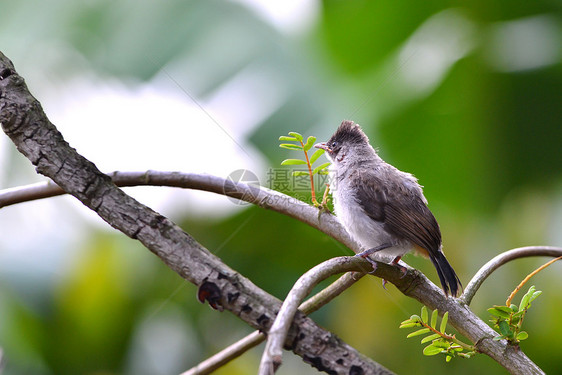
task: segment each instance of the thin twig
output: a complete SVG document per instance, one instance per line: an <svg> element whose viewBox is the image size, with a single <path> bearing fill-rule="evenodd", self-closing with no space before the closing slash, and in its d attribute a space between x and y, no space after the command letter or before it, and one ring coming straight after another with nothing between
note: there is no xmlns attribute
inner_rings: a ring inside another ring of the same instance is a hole
<svg viewBox="0 0 562 375"><path fill-rule="evenodd" d="M361 252L360 247L353 241L334 215L322 211L302 201L271 189L246 184L242 182L236 182L223 178L206 174L154 171L150 170L142 172L122 172L118 171L107 174L118 187L145 186L164 186L186 188L206 191L239 199L286 215L309 225L327 234L336 240L342 243L355 252ZM66 194L61 188L52 181L48 181L4 190L0 190L0 208L19 203Z"/></svg>
<svg viewBox="0 0 562 375"><path fill-rule="evenodd" d="M189 281L200 286L202 294L214 305L231 311L254 328L268 330L271 317L275 316L279 301L247 280L219 260L171 221L138 202L118 188L89 161L75 152L45 115L40 104L29 92L22 77L18 75L12 63L0 51L0 92L0 123L4 131L12 140L20 152L30 160L38 172L49 177L115 228L132 238L137 239L160 258L173 270ZM417 271L409 271L402 281L393 280L403 293L418 300L430 308L449 312L450 323L475 344L480 352L485 353L514 374L544 374L522 351L501 341L494 341L495 332L456 299L445 297L441 290ZM303 357L315 352L315 363L321 362L324 371L340 372L352 363L354 368L371 373L380 366L370 359L360 355L356 350L319 327L310 319L298 314L293 327L301 333L290 343L294 352ZM319 217L317 209L289 197L291 201L280 207L278 211L317 228L355 250L356 246L332 215L323 214ZM237 197L252 194L250 202L268 209L272 198L288 198L282 194L262 195L264 190L244 184L230 182L217 189L216 193ZM376 274L387 279L400 272L389 265L381 264Z"/></svg>
<svg viewBox="0 0 562 375"><path fill-rule="evenodd" d="M190 369L180 374L181 375L207 375L218 369L243 354L250 349L258 345L264 341L266 337L261 331L255 331L220 351L214 355L206 359Z"/></svg>
<svg viewBox="0 0 562 375"><path fill-rule="evenodd" d="M321 206L326 210L328 210L327 199L328 201L328 196L330 189L330 184L328 183L326 183L325 188L323 195Z"/></svg>
<svg viewBox="0 0 562 375"><path fill-rule="evenodd" d="M548 256L555 257L562 256L562 248L549 246L531 246L525 247L517 248L501 253L486 263L473 277L466 287L463 294L458 299L468 305L470 305L472 299L484 281L498 268L512 260L521 258L537 256Z"/></svg>
<svg viewBox="0 0 562 375"><path fill-rule="evenodd" d="M256 188L240 182L227 187L228 181L222 178L213 176L188 173L146 171L148 172L115 172L110 175L116 184L120 186L128 186L145 185L182 187L203 190L233 197L253 203L267 209L271 209L294 218L322 231L355 251L359 250L356 244L352 241L333 215L322 213L318 221L318 210L304 203L286 195L264 188ZM478 349L490 355L503 365L507 367L513 360L503 362L505 348L494 348L493 345L500 345L501 342L490 342L480 339L487 328L484 323L469 328L462 325L472 321L465 311L459 311L459 319L455 319L454 307L447 302L443 305L437 286L434 293L429 292L425 285L433 292L433 288L426 278L420 276L418 285L419 291L401 289L405 294L417 299L428 307L450 312L451 323L466 336L475 340L480 340ZM496 268L513 259L532 256L562 256L562 249L553 247L529 247L509 251L498 256L486 264L474 277L468 285L459 300L468 304L482 283ZM64 194L58 186L51 182L30 185L19 188L5 190L0 192L0 207L26 201Z"/></svg>
<svg viewBox="0 0 562 375"><path fill-rule="evenodd" d="M544 264L535 270L525 277L515 289L511 293L506 301L506 306L511 306L511 302L513 298L514 298L516 294L526 283L531 278L539 272L541 271L555 262L561 259L562 259L562 255Z"/></svg>
<svg viewBox="0 0 562 375"><path fill-rule="evenodd" d="M101 173L94 164L77 153L67 142L45 115L40 104L29 92L22 77L17 74L11 62L0 51L0 124L5 133L12 139L18 150L35 165L37 172L49 177L113 227L131 238L138 240L182 277L199 287L198 299L208 301L211 306L231 312L254 328L268 331L273 319L281 305L280 301L255 285L225 264L169 219L143 205L115 186L109 177ZM352 365L371 373L382 366L358 352L341 340L324 341L326 337L334 337L330 332L320 327L309 318L302 315L292 328L299 332L298 339L292 342L292 351L305 359L310 352L318 353L318 360L324 361L324 372L349 372ZM317 220L315 207L303 207L303 211ZM228 187L237 188L237 184L232 183L223 187L222 192ZM246 191L255 192L257 188L251 189L246 186ZM344 363L337 358L347 358Z"/></svg>
<svg viewBox="0 0 562 375"><path fill-rule="evenodd" d="M255 331L212 356L190 369L179 375L205 375L209 374L220 367L238 357L250 349L258 345L265 340L266 335L259 331ZM348 272L309 299L304 302L299 306L299 310L305 314L309 314L319 309L332 300L364 276L366 273L358 272Z"/></svg>
<svg viewBox="0 0 562 375"><path fill-rule="evenodd" d="M338 257L326 261L314 267L299 278L284 301L280 310L268 334L268 340L261 361L259 371L259 375L270 375L281 365L282 350L287 334L300 303L319 282L335 274L351 271L361 271L365 265L364 260L358 257Z"/></svg>
<svg viewBox="0 0 562 375"><path fill-rule="evenodd" d="M470 345L467 344L456 338L456 337L453 333L452 335L445 333L447 332L442 332L434 328L429 324L422 321L418 322L425 328L445 339L453 342L464 349L470 351L474 351L474 346Z"/></svg>
<svg viewBox="0 0 562 375"><path fill-rule="evenodd" d="M318 202L316 198L316 194L315 190L314 181L311 164L309 159L307 150L305 149L305 145L302 140L299 140L305 155L307 167L308 167L310 181L311 187L311 196L312 202L316 207L318 204Z"/></svg>

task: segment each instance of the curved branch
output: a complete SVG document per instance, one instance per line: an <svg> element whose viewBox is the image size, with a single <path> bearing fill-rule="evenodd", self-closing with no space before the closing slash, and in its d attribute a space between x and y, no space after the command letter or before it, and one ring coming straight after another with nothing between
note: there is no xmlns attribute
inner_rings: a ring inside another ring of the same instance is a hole
<svg viewBox="0 0 562 375"><path fill-rule="evenodd" d="M558 247L544 246L531 246L527 247L516 248L502 253L493 258L480 268L478 272L473 277L466 287L463 293L458 299L469 306L472 300L472 299L484 281L497 269L503 265L513 260L521 258L537 256L546 256L557 257L562 256L562 248Z"/></svg>
<svg viewBox="0 0 562 375"><path fill-rule="evenodd" d="M162 186L186 188L206 191L235 198L281 213L305 223L327 234L356 252L361 250L350 237L334 215L322 211L302 201L279 192L264 187L246 184L242 182L236 182L212 175L192 173L149 171L142 172L113 172L108 175L117 186L121 187L144 186ZM0 208L18 203L66 194L64 190L52 181L48 181L4 190L0 190Z"/></svg>
<svg viewBox="0 0 562 375"><path fill-rule="evenodd" d="M94 164L77 153L64 139L62 135L47 118L38 102L29 92L22 78L15 71L11 62L0 52L0 122L5 133L9 136L20 152L30 160L38 172L50 178L63 189L80 201L113 227L128 236L139 241L179 275L199 287L198 297L203 301L207 300L213 308L228 310L253 327L267 332L281 304L279 300L262 290L222 262L170 220L138 202L116 186L107 175L100 172ZM350 367L356 367L365 372L380 366L315 323L309 318L301 314L293 323L290 341L287 343L296 354L309 359L311 364L328 372L338 373L349 372Z"/></svg>
<svg viewBox="0 0 562 375"><path fill-rule="evenodd" d="M337 257L326 261L314 267L301 276L294 285L285 299L277 316L269 331L267 343L262 356L259 371L259 375L269 375L274 373L281 364L282 348L287 336L292 321L302 300L308 295L317 284L330 276L344 272L355 271L361 272L367 264L365 259L354 257Z"/></svg>
<svg viewBox="0 0 562 375"><path fill-rule="evenodd" d="M265 334L259 331L255 331L212 356L180 375L206 375L211 373L225 364L241 355L250 349L263 342L266 338ZM319 309L332 300L364 276L366 273L358 272L348 272L339 278L327 287L304 302L299 306L299 310L307 315Z"/></svg>
<svg viewBox="0 0 562 375"><path fill-rule="evenodd" d="M99 171L95 166L72 149L45 115L39 103L29 92L22 78L16 72L11 62L0 52L0 122L4 131L12 140L16 146L36 167L37 172L49 177L62 188L95 212L110 225L132 238L138 240L182 277L199 286L201 298L205 298L215 307L229 310L255 328L267 331L280 305L279 301L259 288L227 266L168 219L141 204L114 185L110 178ZM379 262L376 274L392 282L406 295L416 299L430 308L449 312L449 322L462 334L474 342L478 351L487 354L513 374L540 374L544 373L522 352L502 341L493 341L496 334L490 327L456 299L448 298L419 271L411 270L401 280L399 269ZM364 371L379 366L375 362L362 356L355 350L301 314L297 314L286 343L295 353L304 357L314 353L321 353L307 360L326 371L340 372L351 365ZM305 222L324 231L353 249L357 247L332 215L326 214L318 215L318 210L292 198L280 206L279 211L293 217L298 211ZM265 190L239 183L229 183L222 192L238 198L249 193L249 201L266 208L271 207L268 197L286 200L286 195L274 192L264 195ZM341 358L335 362L323 363L324 357ZM294 211L288 207L297 205Z"/></svg>

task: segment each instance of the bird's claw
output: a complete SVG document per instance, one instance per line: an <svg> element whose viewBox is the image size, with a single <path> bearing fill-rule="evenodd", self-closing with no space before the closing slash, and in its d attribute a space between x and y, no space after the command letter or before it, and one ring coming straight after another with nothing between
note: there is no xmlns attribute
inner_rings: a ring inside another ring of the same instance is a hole
<svg viewBox="0 0 562 375"><path fill-rule="evenodd" d="M371 274L374 274L377 269L377 263L368 256L368 253L367 255L363 255L363 253L359 253L354 256L363 258L369 262L372 266L372 270L367 273Z"/></svg>

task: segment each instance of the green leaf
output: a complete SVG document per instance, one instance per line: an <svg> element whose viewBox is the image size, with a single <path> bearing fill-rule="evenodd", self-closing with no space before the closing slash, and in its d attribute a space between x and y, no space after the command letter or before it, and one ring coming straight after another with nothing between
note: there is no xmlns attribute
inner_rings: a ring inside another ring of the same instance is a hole
<svg viewBox="0 0 562 375"><path fill-rule="evenodd" d="M304 150L307 151L308 151L312 148L316 141L316 137L312 136L309 136L304 146Z"/></svg>
<svg viewBox="0 0 562 375"><path fill-rule="evenodd" d="M511 337L512 339L514 334L513 332L506 321L500 321L498 325L499 327L500 333L504 336L511 339Z"/></svg>
<svg viewBox="0 0 562 375"><path fill-rule="evenodd" d="M439 354L443 351L442 348L437 347L432 344L423 349L423 354L427 356L431 356Z"/></svg>
<svg viewBox="0 0 562 375"><path fill-rule="evenodd" d="M515 316L515 315L512 317L510 322L512 326L516 325L521 320L521 316L524 311L520 313L522 314L521 315Z"/></svg>
<svg viewBox="0 0 562 375"><path fill-rule="evenodd" d="M408 319L400 323L400 328L406 328L410 327L421 326L421 323L418 321L416 320Z"/></svg>
<svg viewBox="0 0 562 375"><path fill-rule="evenodd" d="M428 319L428 311L426 307L427 306L422 306L421 311L421 318L424 323L427 323Z"/></svg>
<svg viewBox="0 0 562 375"><path fill-rule="evenodd" d="M436 340L431 344L437 347L439 347L443 349L447 349L450 347L450 343L444 339L442 338L438 340Z"/></svg>
<svg viewBox="0 0 562 375"><path fill-rule="evenodd" d="M295 137L287 136L280 136L279 139L279 141L298 141Z"/></svg>
<svg viewBox="0 0 562 375"><path fill-rule="evenodd" d="M511 314L512 311L511 307L503 306L494 306L495 309L496 307L496 309L504 312L508 314Z"/></svg>
<svg viewBox="0 0 562 375"><path fill-rule="evenodd" d="M434 340L441 337L439 334L433 334L428 336L427 336L421 340L421 344L423 344L430 341Z"/></svg>
<svg viewBox="0 0 562 375"><path fill-rule="evenodd" d="M543 292L539 291L536 291L536 289L534 285L529 288L529 289L527 293L522 297L519 309L522 310L527 309L531 306L531 302L536 298Z"/></svg>
<svg viewBox="0 0 562 375"><path fill-rule="evenodd" d="M321 170L329 166L332 163L327 162L327 163L322 164L316 167L312 172L313 175L317 173Z"/></svg>
<svg viewBox="0 0 562 375"><path fill-rule="evenodd" d="M505 310L498 309L498 306L494 306L496 307L490 308L489 307L488 312L493 315L498 317L506 319L509 318L510 314L510 313L503 311Z"/></svg>
<svg viewBox="0 0 562 375"><path fill-rule="evenodd" d="M280 163L282 164L280 165L306 165L306 161L298 159L286 159Z"/></svg>
<svg viewBox="0 0 562 375"><path fill-rule="evenodd" d="M279 147L291 150L302 150L302 146L293 144L280 144Z"/></svg>
<svg viewBox="0 0 562 375"><path fill-rule="evenodd" d="M309 172L305 171L293 171L292 174L294 176L309 176Z"/></svg>
<svg viewBox="0 0 562 375"><path fill-rule="evenodd" d="M521 302L519 307L519 311L523 311L524 310L529 306L530 302L531 295L528 293L527 293L522 297Z"/></svg>
<svg viewBox="0 0 562 375"><path fill-rule="evenodd" d="M437 309L432 312L431 321L431 322L430 326L435 329L437 321L438 314L438 310Z"/></svg>
<svg viewBox="0 0 562 375"><path fill-rule="evenodd" d="M448 320L448 312L449 311L445 312L442 318L442 320L440 326L440 331L441 333L445 333L446 328Z"/></svg>
<svg viewBox="0 0 562 375"><path fill-rule="evenodd" d="M409 322L402 322L399 327L400 328L408 328L420 326L420 324L416 322L412 322L408 321Z"/></svg>
<svg viewBox="0 0 562 375"><path fill-rule="evenodd" d="M496 336L492 339L495 341L499 341L505 338L504 336L500 335L498 336Z"/></svg>
<svg viewBox="0 0 562 375"><path fill-rule="evenodd" d="M512 319L514 318L518 318L524 315L525 314L525 310L524 310L516 312L512 315Z"/></svg>
<svg viewBox="0 0 562 375"><path fill-rule="evenodd" d="M450 362L452 360L453 356L449 355L447 355L446 358L446 362Z"/></svg>
<svg viewBox="0 0 562 375"><path fill-rule="evenodd" d="M534 292L529 301L530 302L531 302L535 299L542 294L542 291L538 291Z"/></svg>
<svg viewBox="0 0 562 375"><path fill-rule="evenodd" d="M458 355L463 357L466 358L470 358L476 354L476 352L472 351L465 353L458 353Z"/></svg>
<svg viewBox="0 0 562 375"><path fill-rule="evenodd" d="M427 328L422 328L407 335L407 338L409 338L420 335L430 332L431 331Z"/></svg>
<svg viewBox="0 0 562 375"><path fill-rule="evenodd" d="M309 160L311 165L323 154L324 154L325 150L323 149L317 149L312 155Z"/></svg>
<svg viewBox="0 0 562 375"><path fill-rule="evenodd" d="M288 134L293 137L297 139L295 140L301 141L303 140L303 136L300 134L296 132L289 132Z"/></svg>
<svg viewBox="0 0 562 375"><path fill-rule="evenodd" d="M516 339L520 341L524 340L528 338L528 333L524 331L522 331L517 334Z"/></svg>

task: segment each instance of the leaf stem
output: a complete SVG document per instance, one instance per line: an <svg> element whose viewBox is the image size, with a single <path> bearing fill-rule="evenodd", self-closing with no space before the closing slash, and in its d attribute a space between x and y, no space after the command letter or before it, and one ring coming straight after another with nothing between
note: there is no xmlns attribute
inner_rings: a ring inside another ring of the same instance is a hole
<svg viewBox="0 0 562 375"><path fill-rule="evenodd" d="M453 342L467 350L474 351L475 349L474 347L463 342L457 339L455 335L450 335L439 331L428 324L423 322L422 320L418 321L426 328L427 328L434 333L439 335L445 339Z"/></svg>
<svg viewBox="0 0 562 375"><path fill-rule="evenodd" d="M328 183L326 183L325 191L324 191L321 205L325 207L327 210L327 204L328 194L330 190L330 184Z"/></svg>
<svg viewBox="0 0 562 375"><path fill-rule="evenodd" d="M313 174L312 173L312 169L310 161L308 155L308 153L305 148L305 145L302 140L299 140L304 152L309 174L311 186L311 192L312 202L314 206L318 206L319 204L316 198Z"/></svg>

